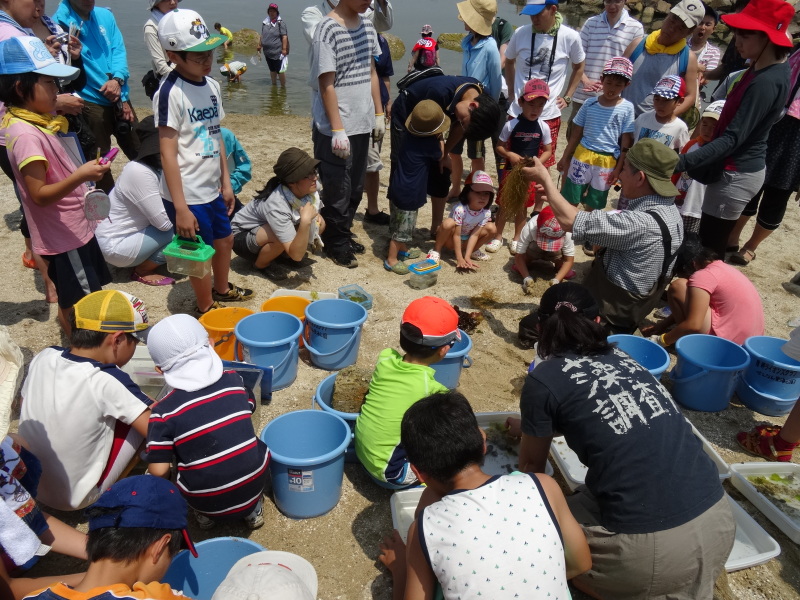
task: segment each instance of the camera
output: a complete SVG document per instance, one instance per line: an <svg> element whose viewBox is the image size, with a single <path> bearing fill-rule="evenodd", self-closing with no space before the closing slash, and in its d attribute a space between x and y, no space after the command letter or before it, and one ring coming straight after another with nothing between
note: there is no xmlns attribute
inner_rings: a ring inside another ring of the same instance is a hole
<svg viewBox="0 0 800 600"><path fill-rule="evenodd" d="M130 134L132 130L132 126L131 123L123 118L123 104L121 100L115 104L115 113L114 132L115 136L124 136Z"/></svg>
<svg viewBox="0 0 800 600"><path fill-rule="evenodd" d="M56 41L64 45L68 44L70 37L68 33L63 33L56 36Z"/></svg>

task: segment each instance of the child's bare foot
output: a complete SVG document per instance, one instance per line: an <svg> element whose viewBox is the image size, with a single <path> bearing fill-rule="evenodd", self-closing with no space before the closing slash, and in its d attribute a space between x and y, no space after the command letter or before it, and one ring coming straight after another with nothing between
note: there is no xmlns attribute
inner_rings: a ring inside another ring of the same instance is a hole
<svg viewBox="0 0 800 600"><path fill-rule="evenodd" d="M405 572L406 560L406 547L398 531L394 529L391 536L385 536L380 545L380 552L378 559L381 563L389 569L395 579L397 579L399 574Z"/></svg>

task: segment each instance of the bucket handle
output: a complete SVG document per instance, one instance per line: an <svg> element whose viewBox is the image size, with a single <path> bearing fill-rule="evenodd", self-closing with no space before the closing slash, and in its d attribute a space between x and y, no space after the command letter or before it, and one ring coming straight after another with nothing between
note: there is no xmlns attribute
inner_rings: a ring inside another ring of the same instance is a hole
<svg viewBox="0 0 800 600"><path fill-rule="evenodd" d="M310 345L308 331L310 327L310 323L307 322L304 328L303 337L306 349L317 357L328 357L340 352L352 344L360 332L360 327L356 327L351 337L343 344L339 348L327 353L323 353L315 349Z"/></svg>
<svg viewBox="0 0 800 600"><path fill-rule="evenodd" d="M234 336L234 332L229 332L221 336L222 337L213 344L215 348L220 345L225 343L230 340L231 337Z"/></svg>
<svg viewBox="0 0 800 600"><path fill-rule="evenodd" d="M293 340L288 352L282 361L277 365L272 365L273 372L277 371L282 368L289 358L294 354L297 343L296 339ZM236 361L242 361L244 360L239 358L239 347L243 344L238 340L236 340L234 348L234 357ZM312 409L313 407L313 397L312 399Z"/></svg>
<svg viewBox="0 0 800 600"><path fill-rule="evenodd" d="M669 374L670 379L674 382L687 383L697 379L709 373L709 371L705 369L701 370L700 372L690 376L683 378L678 378L675 374L674 368Z"/></svg>
<svg viewBox="0 0 800 600"><path fill-rule="evenodd" d="M467 368L471 367L473 363L473 360L469 355L465 355L462 360L462 366L463 368Z"/></svg>

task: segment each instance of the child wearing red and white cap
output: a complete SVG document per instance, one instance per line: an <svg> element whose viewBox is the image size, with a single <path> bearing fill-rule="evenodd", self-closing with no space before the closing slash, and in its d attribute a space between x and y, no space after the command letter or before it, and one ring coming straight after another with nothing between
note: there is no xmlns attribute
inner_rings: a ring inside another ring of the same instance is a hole
<svg viewBox="0 0 800 600"><path fill-rule="evenodd" d="M634 142L644 138L654 138L679 153L689 140L689 133L686 123L677 116L676 111L679 105L683 102L686 95L686 84L682 77L675 75L668 75L659 80L652 93L654 110L643 113L636 118L634 128Z"/></svg>
<svg viewBox="0 0 800 600"><path fill-rule="evenodd" d="M563 231L555 216L552 209L548 204L540 213L529 220L523 229L518 244L519 251L515 256L514 268L523 278L522 288L524 293L528 294L533 281L528 269L529 265L536 261L547 261L553 263L556 271L555 275L550 281L550 286L555 285L566 279L570 279L575 276L575 272L572 268L574 264L574 244L571 233Z"/></svg>

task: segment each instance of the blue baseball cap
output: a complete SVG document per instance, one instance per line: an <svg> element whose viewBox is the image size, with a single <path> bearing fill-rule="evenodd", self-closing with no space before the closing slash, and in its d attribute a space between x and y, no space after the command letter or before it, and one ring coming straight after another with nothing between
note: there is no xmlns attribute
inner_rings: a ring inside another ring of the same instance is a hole
<svg viewBox="0 0 800 600"><path fill-rule="evenodd" d="M545 7L553 5L558 5L558 0L527 0L526 6L522 9L521 14L532 16L539 15Z"/></svg>
<svg viewBox="0 0 800 600"><path fill-rule="evenodd" d="M87 508L89 520L89 531L104 528L145 528L175 530L181 530L186 546L193 556L198 556L187 530L187 519L188 505L176 486L164 478L151 475L143 475L129 477L118 481L102 494L94 504Z"/></svg>
<svg viewBox="0 0 800 600"><path fill-rule="evenodd" d="M78 68L62 64L56 61L42 41L35 37L29 36L22 36L8 39L0 42L0 74L5 75L28 73L32 72L40 75L51 76L70 81L76 78L80 72Z"/></svg>

